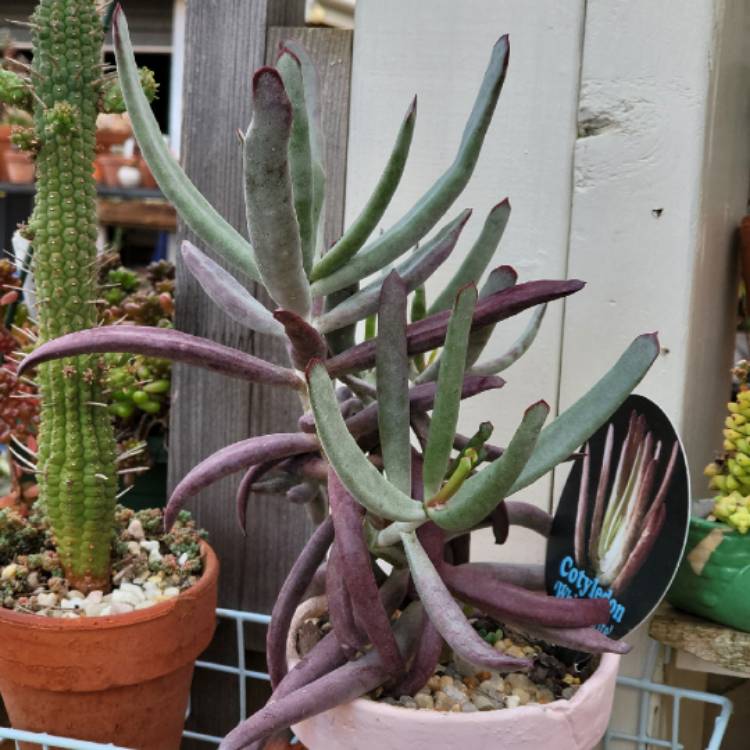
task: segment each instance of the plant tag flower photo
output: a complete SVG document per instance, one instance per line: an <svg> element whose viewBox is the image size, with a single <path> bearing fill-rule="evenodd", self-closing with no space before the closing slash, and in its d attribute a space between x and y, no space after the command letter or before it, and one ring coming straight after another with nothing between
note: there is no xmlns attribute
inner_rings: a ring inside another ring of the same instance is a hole
<svg viewBox="0 0 750 750"><path fill-rule="evenodd" d="M596 628L611 638L622 638L647 618L663 599L675 575L686 541L690 508L689 477L683 447L671 422L657 404L642 396L631 395L615 413L609 422L601 427L581 449L564 487L554 519L546 555L546 587L549 594L562 598L607 598L610 602L610 620Z"/></svg>

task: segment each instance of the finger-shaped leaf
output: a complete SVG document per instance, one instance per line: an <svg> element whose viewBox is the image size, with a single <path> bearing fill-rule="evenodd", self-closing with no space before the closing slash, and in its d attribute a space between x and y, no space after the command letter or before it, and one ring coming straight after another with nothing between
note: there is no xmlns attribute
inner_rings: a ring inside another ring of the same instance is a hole
<svg viewBox="0 0 750 750"><path fill-rule="evenodd" d="M378 319L379 336L376 351L376 377L378 392L378 426L385 473L388 481L406 495L411 492L411 471L409 410L409 363L406 348L406 315L407 295L406 284L394 270L386 279L382 286Z"/></svg>
<svg viewBox="0 0 750 750"><path fill-rule="evenodd" d="M505 370L517 361L528 349L535 339L544 317L547 305L544 304L535 309L529 322L524 330L508 351L499 357L472 366L470 372L484 374L496 374Z"/></svg>
<svg viewBox="0 0 750 750"><path fill-rule="evenodd" d="M287 634L295 611L301 602L304 595L334 538L333 520L329 517L316 529L295 561L279 592L272 610L271 621L268 627L266 641L266 659L272 687L276 687L287 673L286 654L286 644Z"/></svg>
<svg viewBox="0 0 750 750"><path fill-rule="evenodd" d="M506 199L494 206L488 215L479 236L465 257L460 267L429 308L428 315L451 308L455 298L461 288L472 283L478 286L480 279L494 256L502 236L510 214L510 202Z"/></svg>
<svg viewBox="0 0 750 750"><path fill-rule="evenodd" d="M119 77L127 109L139 147L162 191L189 227L205 244L256 281L260 281L260 276L254 260L253 248L208 202L189 179L171 153L165 142L147 99L142 90L139 73L135 60L125 15L118 6L113 22L113 39Z"/></svg>
<svg viewBox="0 0 750 750"><path fill-rule="evenodd" d="M595 628L558 628L535 625L515 623L506 619L503 621L520 630L532 638L543 640L549 643L575 650L595 654L607 653L626 654L633 648L623 641L615 640L609 638Z"/></svg>
<svg viewBox="0 0 750 750"><path fill-rule="evenodd" d="M356 500L372 513L390 520L413 521L425 520L426 516L421 504L414 501L387 481L365 456L348 430L340 413L333 386L324 366L321 362L314 362L307 368L307 374L311 403L319 438L327 457L343 484Z"/></svg>
<svg viewBox="0 0 750 750"><path fill-rule="evenodd" d="M532 665L530 661L507 656L497 651L482 639L467 620L458 604L448 590L414 532L401 535L413 580L421 601L432 623L456 654L476 665L491 669L507 671L526 669Z"/></svg>
<svg viewBox="0 0 750 750"><path fill-rule="evenodd" d="M469 334L477 298L477 289L473 285L462 289L456 300L447 330L443 355L443 362L437 382L437 390L428 439L424 453L423 476L425 498L429 500L439 489L444 479L453 445L460 403L460 391L463 378Z"/></svg>
<svg viewBox="0 0 750 750"><path fill-rule="evenodd" d="M609 371L583 396L542 431L536 448L523 471L514 484L509 494L520 491L563 461L588 440L599 427L606 422L642 379L660 352L656 333L640 335L633 342Z"/></svg>
<svg viewBox="0 0 750 750"><path fill-rule="evenodd" d="M508 500L505 503L508 513L509 521L510 525L520 526L536 532L545 537L549 537L551 531L553 519L552 515L538 506L521 501Z"/></svg>
<svg viewBox="0 0 750 750"><path fill-rule="evenodd" d="M454 220L430 242L418 250L414 257L396 269L404 281L407 293L411 293L422 285L450 255L466 222L472 213L468 209ZM377 310L382 284L379 280L359 291L325 314L318 320L317 327L324 333L349 325L366 317Z"/></svg>
<svg viewBox="0 0 750 750"><path fill-rule="evenodd" d="M246 534L247 512L247 506L250 494L253 490L254 485L259 482L266 473L272 469L277 462L268 462L260 464L254 465L247 469L238 487L235 499L235 506L238 524L243 534Z"/></svg>
<svg viewBox="0 0 750 750"><path fill-rule="evenodd" d="M305 99L305 91L300 61L290 49L282 48L276 63L276 67L280 74L292 108L292 124L288 147L288 155L296 218L298 222L304 269L308 274L312 266L316 239L313 223L314 207L312 157L307 105Z"/></svg>
<svg viewBox="0 0 750 750"><path fill-rule="evenodd" d="M583 282L576 280L557 281L541 280L521 284L481 299L476 306L472 322L472 331L498 322L536 305L573 294L584 286ZM443 344L450 315L449 311L444 311L407 326L407 349L410 356L434 349ZM349 350L326 361L326 366L330 374L335 377L371 368L374 364L375 352L375 342L371 340L357 345Z"/></svg>
<svg viewBox="0 0 750 750"><path fill-rule="evenodd" d="M515 621L557 627L585 627L605 623L609 620L609 600L604 598L592 599L559 598L551 596L544 596L499 580L493 573L470 564L455 566L444 564L439 571L449 590L459 599L502 621L509 617Z"/></svg>
<svg viewBox="0 0 750 750"><path fill-rule="evenodd" d="M255 357L206 339L175 330L147 326L119 325L89 329L65 335L39 346L21 362L19 373L48 360L88 353L105 353L110 352L140 354L192 365L249 381L300 389L304 387L303 382L293 370L275 365Z"/></svg>
<svg viewBox="0 0 750 750"><path fill-rule="evenodd" d="M492 513L496 505L503 501L506 495L532 454L544 422L549 412L549 407L546 402L540 401L528 408L510 443L501 457L466 481L455 495L445 506L438 508L428 507L427 512L434 522L442 528L454 531L470 529Z"/></svg>
<svg viewBox="0 0 750 750"><path fill-rule="evenodd" d="M359 437L367 434L378 428L380 402L374 402L355 415L349 418L346 423L349 430L353 436ZM427 383L410 388L408 392L409 404L407 412L413 415L430 410L433 406L438 386L434 383ZM461 399L467 399L486 391L502 387L506 382L500 378L492 377L478 377L466 376L463 381L460 392Z"/></svg>
<svg viewBox="0 0 750 750"><path fill-rule="evenodd" d="M346 490L333 470L329 470L328 486L331 510L336 536L336 545L341 565L341 572L351 600L355 621L361 624L371 642L380 655L382 663L394 678L404 671L405 666L394 637L389 616L378 597L378 587L373 573L372 560L363 534L362 509Z"/></svg>
<svg viewBox="0 0 750 750"><path fill-rule="evenodd" d="M245 202L249 234L255 250L256 262L263 282L272 298L282 307L307 318L311 307L310 289L304 270L299 226L295 212L288 156L288 147L292 126L292 108L279 73L274 68L263 67L253 75L253 117L244 141Z"/></svg>
<svg viewBox="0 0 750 750"><path fill-rule="evenodd" d="M367 639L362 628L355 621L350 594L346 586L345 571L338 544L334 542L326 569L326 590L328 605L328 612L332 627L343 653L348 660L355 659L361 644L365 643Z"/></svg>
<svg viewBox="0 0 750 750"><path fill-rule="evenodd" d="M415 97L399 130L397 138L385 168L373 192L361 212L335 245L315 264L311 274L311 280L315 281L323 278L340 268L360 249L377 226L389 204L402 176L412 139L416 116L416 97Z"/></svg>
<svg viewBox="0 0 750 750"><path fill-rule="evenodd" d="M495 577L499 580L508 583L527 589L541 591L545 591L545 566L541 564L525 564L482 562L471 563L473 569L483 570Z"/></svg>
<svg viewBox="0 0 750 750"><path fill-rule="evenodd" d="M280 309L273 312L274 319L283 325L285 333L290 343L290 350L292 362L298 369L303 370L311 359L325 359L327 352L327 347L325 341L316 329L295 313L287 310Z"/></svg>
<svg viewBox="0 0 750 750"><path fill-rule="evenodd" d="M452 164L402 219L353 257L340 269L313 284L314 295L325 295L344 287L381 269L415 245L439 221L468 183L475 166L501 90L507 67L509 48L507 36L503 36L495 45L476 100L464 131L458 151Z"/></svg>
<svg viewBox="0 0 750 750"><path fill-rule="evenodd" d="M173 491L164 514L165 528L171 528L177 514L187 500L204 488L224 477L253 465L277 460L285 457L319 450L319 443L315 436L304 433L280 433L250 438L224 447L199 463L179 482Z"/></svg>
<svg viewBox="0 0 750 750"><path fill-rule="evenodd" d="M344 704L378 687L386 681L388 674L375 650L371 650L356 661L350 662L308 684L305 688L297 690L269 703L235 728L222 741L218 750L243 750L252 743L265 738L277 731L334 707ZM412 651L420 631L422 608L416 603L411 603L394 625L394 633L402 654L406 655Z"/></svg>
<svg viewBox="0 0 750 750"><path fill-rule="evenodd" d="M233 320L250 329L258 332L284 338L284 327L273 318L272 314L257 300L227 271L187 240L182 243L181 254L186 266L210 299Z"/></svg>

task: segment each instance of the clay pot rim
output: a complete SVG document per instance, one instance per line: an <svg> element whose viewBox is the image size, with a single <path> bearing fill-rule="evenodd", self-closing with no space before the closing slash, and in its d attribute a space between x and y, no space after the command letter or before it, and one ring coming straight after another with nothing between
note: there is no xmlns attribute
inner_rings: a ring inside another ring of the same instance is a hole
<svg viewBox="0 0 750 750"><path fill-rule="evenodd" d="M13 148L12 148L5 151L5 160L14 160L26 162L33 162L32 158L27 152L23 151Z"/></svg>
<svg viewBox="0 0 750 750"><path fill-rule="evenodd" d="M503 709L470 713L431 711L419 711L420 722L432 722L436 724L447 720L457 723L476 724L478 720L499 721L522 718L527 715L537 716L539 709L568 713L589 700L600 687L602 683L608 681L611 674L617 675L621 658L618 654L605 653L600 655L600 662L596 669L580 687L571 699L558 699L546 704L531 704L513 708L509 712ZM304 601L295 612L287 641L287 659L290 671L300 658L295 645L297 631L303 619L318 616L326 610L327 597L323 595ZM402 718L406 717L405 711L416 711L403 706L396 706L367 698L358 698L347 703L359 713L376 716L382 720L387 721L389 716Z"/></svg>
<svg viewBox="0 0 750 750"><path fill-rule="evenodd" d="M90 617L64 618L41 617L35 614L29 614L3 608L0 608L0 623L22 626L38 630L65 630L69 632L83 632L113 628L127 627L140 623L157 619L164 616L187 599L200 597L203 591L212 584L219 567L218 559L212 547L205 541L201 541L201 554L204 564L204 568L200 578L195 584L178 595L150 607L121 614Z"/></svg>

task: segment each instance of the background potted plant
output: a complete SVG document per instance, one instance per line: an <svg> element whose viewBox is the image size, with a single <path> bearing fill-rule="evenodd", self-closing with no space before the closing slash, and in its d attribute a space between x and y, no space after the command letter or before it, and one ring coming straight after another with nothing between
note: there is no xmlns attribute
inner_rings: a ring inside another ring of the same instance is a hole
<svg viewBox="0 0 750 750"><path fill-rule="evenodd" d="M747 594L750 577L750 539L747 535L750 527L750 363L743 360L732 370L738 385L737 395L727 405L721 454L704 471L709 478L709 489L717 492L708 514L691 516L686 551L669 594L669 601L679 608L739 630L750 632L750 598Z"/></svg>
<svg viewBox="0 0 750 750"><path fill-rule="evenodd" d="M138 513L117 507L118 476L127 453L118 456L105 390L107 364L100 356L82 356L42 365L36 373L41 395L41 417L37 454L22 445L17 458L38 477L41 498L29 523L10 511L1 511L0 534L3 539L2 598L5 609L0 610L0 692L15 727L98 741L116 740L125 746L160 749L179 746L194 659L210 641L215 623L217 561L185 517L173 534L164 536L160 511ZM120 85L100 62L104 28L94 0L41 0L30 22L34 45L33 64L23 73L3 71L0 97L33 113L33 126L15 131L12 139L37 165L35 209L23 234L32 244L40 342L97 324L96 191L93 176L96 116L103 107L115 108Z"/></svg>
<svg viewBox="0 0 750 750"><path fill-rule="evenodd" d="M259 303L234 277L189 242L182 246L184 263L219 307L255 331L287 341L292 367L281 366L179 331L127 326L70 333L37 348L23 367L89 352L133 352L160 356L298 392L305 409L299 432L257 436L226 447L197 465L175 488L165 513L168 526L189 497L229 473L245 471L236 500L242 526L250 493L271 488L300 503L330 502L331 515L323 520L290 573L274 609L266 649L274 694L268 705L225 737L222 748L260 747L266 739L293 723L314 748L352 747L352 735L343 736L341 718L376 713L373 725L353 723L357 747L385 740L381 730L399 715L419 729L398 737L417 747L446 747L467 736L498 739L508 747L535 747L554 737L555 747L591 747L605 731L618 657L604 656L580 701L583 713L572 723L564 716L577 705L449 717L436 713L424 720L412 711L353 699L380 688L400 694L417 693L432 675L444 645L479 672L530 669L530 659L492 646L458 602L546 641L596 653L628 649L591 627L609 618L606 600L561 600L526 591L541 584L538 569L469 564L462 539L475 528L492 524L500 541L512 523L549 533L550 517L531 505L504 500L568 458L607 420L644 375L659 352L655 335L639 336L592 390L543 429L550 408L542 401L530 406L507 449L488 444L491 425L484 424L471 439L455 433L460 399L504 384L496 374L511 365L528 348L542 320L539 309L522 337L507 355L485 362L479 360L494 325L505 318L575 292L584 285L576 280L517 282L517 273L505 265L493 269L477 292L499 242L510 208L506 200L492 210L478 239L442 293L428 307L422 285L453 250L470 213L459 214L406 259L401 258L439 222L469 180L506 75L508 38L496 44L454 162L406 216L368 245L367 240L379 222L401 178L414 126L415 104L409 108L387 166L363 212L331 250L323 255L318 232L324 182L314 69L301 46L290 42L282 49L275 68L263 67L253 77L253 120L243 138L247 216L251 244L222 219L193 186L165 146L140 85L123 13L114 20L114 40L122 89L139 145L162 189L200 240L265 287L279 308L272 313ZM285 649L293 615L330 548L324 581L332 630L288 672ZM377 337L354 345L354 326L379 311ZM376 562L385 560L393 567L388 575ZM412 294L411 322L407 322L408 294ZM411 430L421 446L411 447Z"/></svg>

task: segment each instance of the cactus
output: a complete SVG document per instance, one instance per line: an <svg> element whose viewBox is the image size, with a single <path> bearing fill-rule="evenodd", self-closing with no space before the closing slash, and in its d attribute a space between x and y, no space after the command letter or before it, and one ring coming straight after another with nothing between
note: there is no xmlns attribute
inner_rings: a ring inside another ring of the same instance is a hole
<svg viewBox="0 0 750 750"><path fill-rule="evenodd" d="M505 385L497 373L508 368L527 350L539 328L544 305L581 290L578 279L518 282L514 269L490 266L511 207L499 202L445 292L428 305L423 283L455 249L470 212L459 213L423 242L444 217L471 177L505 77L509 50L507 36L497 41L453 163L404 217L367 244L401 178L417 106L410 105L392 155L363 212L328 253L322 248L319 227L323 187L316 81L307 53L293 41L283 45L277 67L261 67L251 81L254 118L243 141L250 244L196 190L164 145L141 89L123 13L115 12L114 41L123 95L142 151L160 185L198 239L228 263L264 284L279 308L273 312L257 301L233 275L189 242L182 246L183 262L215 304L242 326L286 342L291 362L281 365L178 331L126 326L72 333L38 347L22 364L23 368L84 353L127 352L168 358L240 378L296 391L305 409L297 432L255 436L223 448L194 467L173 490L164 519L170 525L187 499L226 475L245 472L235 501L243 529L252 493L271 492L298 503L329 499L331 515L325 516L292 569L277 599L268 635L267 656L274 693L270 704L227 735L221 748L257 748L269 736L291 724L383 685L417 691L432 674L444 642L472 663L495 669L529 668L532 663L496 651L472 628L459 601L525 629L531 634L578 650L626 652L627 648L591 627L608 620L607 600L568 600L542 596L523 587L539 586L540 569L478 565L445 556L452 539L491 525L499 542L515 524L549 535L551 517L536 507L508 498L569 458L608 419L646 373L659 351L655 334L640 335L592 389L544 427L550 408L543 400L529 406L507 448L490 444L491 425L484 423L471 438L456 432L460 400ZM330 548L325 578L333 630L289 673L283 653L291 616ZM502 357L483 361L482 352L494 324L528 309L535 313L520 340ZM350 346L353 324L377 315L377 335ZM410 578L418 596L394 623L390 614L404 602ZM372 566L379 558L394 568L379 588ZM411 431L421 446L412 449Z"/></svg>
<svg viewBox="0 0 750 750"><path fill-rule="evenodd" d="M33 110L33 128L14 133L14 143L32 151L37 165L36 196L32 215L24 232L34 247L33 271L39 303L39 333L41 342L96 325L97 314L94 302L97 292L94 263L96 256L96 191L92 171L97 113L114 98L112 77L105 75L100 61L103 38L102 20L93 0L41 0L30 20L35 50L28 78L5 71L0 78L0 97L7 103ZM114 434L102 392L103 361L96 356L84 355L42 365L38 373L42 401L37 468L41 500L51 523L61 560L71 585L82 591L110 588L110 552L117 483Z"/></svg>
<svg viewBox="0 0 750 750"><path fill-rule="evenodd" d="M733 370L733 374L740 385L736 398L727 404L728 413L725 422L723 433L723 451L721 457L709 464L703 472L710 478L709 488L718 492L714 502L712 513L715 518L728 524L745 535L750 529L750 382L750 362L742 359Z"/></svg>

